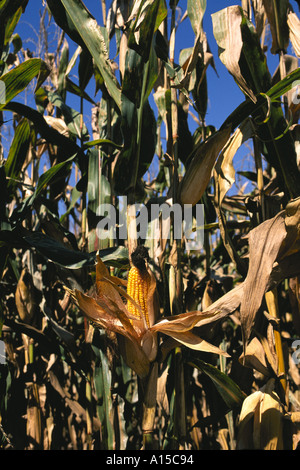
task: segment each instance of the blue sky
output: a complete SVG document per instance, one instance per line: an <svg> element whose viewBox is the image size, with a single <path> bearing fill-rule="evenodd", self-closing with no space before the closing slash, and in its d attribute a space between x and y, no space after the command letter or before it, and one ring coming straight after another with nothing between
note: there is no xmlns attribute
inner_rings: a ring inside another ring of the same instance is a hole
<svg viewBox="0 0 300 470"><path fill-rule="evenodd" d="M207 72L208 80L208 92L209 100L206 120L207 124L211 124L218 128L224 120L235 108L244 99L242 94L232 78L218 57L218 48L213 35L211 15L215 12L231 5L240 4L240 1L220 0L207 0L207 5L203 20L204 31L206 32L210 49L213 54L218 77L212 67L209 67ZM36 34L39 24L40 11L43 9L42 0L29 0L25 13L22 17L16 30L24 40L30 38L36 42L37 38ZM193 46L194 40L194 35L187 17L184 22L180 24L176 37L176 56L178 60L180 50L184 48ZM101 0L85 0L84 2L100 24L103 24L102 19ZM273 73L278 63L278 58L268 53L268 63L271 73ZM186 10L187 0L179 0L178 5L183 14ZM35 45L30 39L26 44L29 49L34 50ZM88 89L93 97L93 83L91 83ZM269 46L271 42L270 32L266 39ZM299 12L297 5L294 11ZM293 5L297 2L291 2Z"/></svg>
<svg viewBox="0 0 300 470"><path fill-rule="evenodd" d="M211 66L207 69L208 85L208 105L206 119L206 124L219 128L228 115L244 100L244 96L218 57L218 47L213 35L211 15L216 12L231 5L242 4L239 0L235 1L227 0L207 0L207 5L203 20L203 26L205 31L210 49L213 54L217 75ZM39 26L40 13L43 9L43 4L42 0L29 0L25 13L21 18L20 22L16 30L24 41L24 47L34 51L36 47L37 33ZM194 45L194 35L188 18L183 22L179 25L176 36L176 52L175 59L178 59L180 50ZM101 0L84 0L85 4L101 25L103 24L102 17ZM268 31L266 38L266 43L268 47L267 60L271 75L275 70L278 63L278 57L273 55L269 52L271 45L271 35ZM101 95L94 96L95 88L93 78L87 88L87 92L98 102L100 99ZM79 99L69 94L67 103L79 111ZM90 113L89 104L85 103L84 112L84 116L87 126L89 125ZM187 4L187 0L179 0L178 6L181 10L181 15L185 12ZM68 37L70 48L70 57L76 47ZM189 124L192 133L197 126L195 122L191 119ZM290 1L297 14L299 14L299 8L295 1ZM49 33L50 39L50 33L55 30L50 28ZM250 151L244 148L244 153ZM53 48L57 45L53 42ZM75 75L72 79L76 81ZM76 67L73 72L76 74ZM49 49L51 52L51 42ZM109 5L110 0L106 1Z"/></svg>

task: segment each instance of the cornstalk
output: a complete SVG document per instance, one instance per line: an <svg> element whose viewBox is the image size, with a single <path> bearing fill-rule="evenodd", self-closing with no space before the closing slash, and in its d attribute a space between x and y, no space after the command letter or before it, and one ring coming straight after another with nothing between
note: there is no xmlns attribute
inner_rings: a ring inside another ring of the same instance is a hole
<svg viewBox="0 0 300 470"><path fill-rule="evenodd" d="M87 375L86 386L86 400L87 404L86 409L86 420L87 424L86 428L87 434L87 444L88 450L92 450L93 449L93 445L92 432L93 432L92 425L93 418L92 407L92 397L91 378L91 374L90 371Z"/></svg>
<svg viewBox="0 0 300 470"><path fill-rule="evenodd" d="M86 401L86 422L87 442L87 446L88 450L92 450L93 447L92 438L93 427L92 424L93 417L92 402L91 373L90 370L87 374L85 395ZM86 249L86 245L87 241L86 237L87 227L87 198L86 189L83 190L82 197L82 208L81 231L81 247L84 252ZM81 95L80 102L80 135L81 147L82 149L84 144L82 136L83 128L83 98ZM85 321L85 335L87 338L88 332L88 326Z"/></svg>
<svg viewBox="0 0 300 470"><path fill-rule="evenodd" d="M287 386L286 373L283 352L281 334L277 323L273 328L274 336L275 348L278 359L278 374L281 385L285 394L286 394ZM272 317L279 321L278 297L276 288L272 290L265 293L265 297L269 313Z"/></svg>
<svg viewBox="0 0 300 470"><path fill-rule="evenodd" d="M86 243L86 234L87 218L86 197L86 190L84 190L82 194L82 209L81 230L81 241L82 247L84 250ZM83 97L81 97L80 100L80 131L81 149L83 146L82 132L83 128Z"/></svg>
<svg viewBox="0 0 300 470"><path fill-rule="evenodd" d="M42 437L41 414L39 396L38 384L34 381L28 388L28 394L27 417L27 432L30 436L36 443L39 449L42 444ZM26 366L34 362L34 348L33 339L29 338L26 334L22 334L25 353L25 362Z"/></svg>
<svg viewBox="0 0 300 470"><path fill-rule="evenodd" d="M261 208L262 214L262 221L264 221L266 217L265 213L264 192L263 190L264 188L263 176L262 161L260 149L260 144L258 138L255 136L253 139L254 151L254 155L257 173L257 184L259 195L259 203Z"/></svg>
<svg viewBox="0 0 300 470"><path fill-rule="evenodd" d="M174 389L175 394L174 413L174 432L176 443L176 447L180 449L185 438L186 434L186 416L185 397L184 374L181 348L177 347L175 351L175 367L176 373ZM174 80L170 78L171 92L171 118L172 140L172 156L173 172L172 176L173 194L173 204L177 203L178 179L178 118L177 95ZM175 251L175 262L174 260L175 275L172 281L176 284L171 289L175 294L176 301L174 306L174 299L170 297L172 312L175 305L177 313L181 313L182 301L182 292L181 288L182 284L181 273L181 240L173 240ZM173 3L172 10L170 41L170 62L174 66L175 42L175 35L176 7ZM174 235L174 219L172 225Z"/></svg>
<svg viewBox="0 0 300 470"><path fill-rule="evenodd" d="M142 422L143 440L143 444L144 450L152 450L156 447L153 434L155 421L156 407L157 386L158 374L158 362L152 363L150 371L146 380L145 389L145 393L143 399L143 418Z"/></svg>
<svg viewBox="0 0 300 470"><path fill-rule="evenodd" d="M171 91L171 118L172 140L172 161L173 169L171 182L173 190L173 204L177 204L178 180L178 118L177 95L174 79L170 79ZM175 269L176 276L175 280L176 284L175 288L177 309L181 310L182 299L181 284L181 240L175 240L171 239L175 245L176 252L175 261L176 262ZM175 40L175 21L176 9L174 5L172 7L172 17L170 39L170 63L174 66ZM174 235L174 225L172 232ZM180 311L175 313L181 313Z"/></svg>

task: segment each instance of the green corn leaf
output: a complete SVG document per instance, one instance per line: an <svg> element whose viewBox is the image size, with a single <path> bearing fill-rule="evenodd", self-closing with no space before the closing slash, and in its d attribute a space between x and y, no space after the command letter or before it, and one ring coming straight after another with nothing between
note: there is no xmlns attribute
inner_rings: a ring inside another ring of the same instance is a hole
<svg viewBox="0 0 300 470"><path fill-rule="evenodd" d="M89 136L88 130L84 122L81 129L81 117L80 113L66 104L58 93L53 92L49 91L48 94L48 98L51 103L58 108L63 116L66 123L71 133L84 140L87 140Z"/></svg>
<svg viewBox="0 0 300 470"><path fill-rule="evenodd" d="M27 119L22 119L18 125L16 129L14 137L11 145L9 151L7 159L5 165L5 171L6 175L9 179L8 184L7 183L8 188L13 188L17 184L16 180L18 179L24 163L26 159L30 143L30 127L29 123Z"/></svg>
<svg viewBox="0 0 300 470"><path fill-rule="evenodd" d="M6 25L5 32L5 38L4 43L5 45L9 42L17 24L19 21L22 14L22 7L19 7L13 15L9 19Z"/></svg>
<svg viewBox="0 0 300 470"><path fill-rule="evenodd" d="M112 383L112 373L110 369L108 360L101 350L93 346L93 349L97 357L97 361L93 377L96 395L98 399L97 409L97 413L102 425L102 438L105 448L105 449L114 450L115 432L115 428L113 420L113 406L111 393Z"/></svg>
<svg viewBox="0 0 300 470"><path fill-rule="evenodd" d="M115 147L113 148L122 149L123 147L123 146L112 141L108 139L96 139L85 143L83 147L85 149L96 146L101 145L109 145Z"/></svg>
<svg viewBox="0 0 300 470"><path fill-rule="evenodd" d="M1 84L2 86L1 91L0 110L2 109L13 99L26 88L31 81L41 73L44 81L49 71L45 63L40 59L29 59L5 74L1 76ZM42 80L38 80L40 85Z"/></svg>
<svg viewBox="0 0 300 470"><path fill-rule="evenodd" d="M33 202L50 183L51 181L55 176L60 171L66 166L72 164L77 155L78 154L74 154L74 155L64 161L57 164L48 169L46 172L41 175L38 181L37 186L33 194L34 195L29 196L28 203L30 206Z"/></svg>
<svg viewBox="0 0 300 470"><path fill-rule="evenodd" d="M20 18L21 14L25 9L29 0L2 0L0 3L0 22L1 26L0 31L0 57L2 54L4 45L9 41L14 29Z"/></svg>
<svg viewBox="0 0 300 470"><path fill-rule="evenodd" d="M249 100L243 102L228 116L222 125L222 128L231 125L231 129L233 130L237 127L250 115L259 109L264 107L265 101L262 96L257 100L256 105ZM267 95L270 98L272 102L276 102L281 96L291 90L295 86L297 85L297 81L300 80L300 69L298 68L289 74L270 88L263 94Z"/></svg>
<svg viewBox="0 0 300 470"><path fill-rule="evenodd" d="M123 247L116 247L103 249L98 251L94 251L89 253L70 249L63 245L58 241L40 232L28 232L23 236L23 240L30 246L34 248L47 259L58 265L68 269L79 269L86 266L94 266L96 261L96 255L98 254L104 263L113 266L125 266L128 261L128 251Z"/></svg>
<svg viewBox="0 0 300 470"><path fill-rule="evenodd" d="M245 394L232 379L215 367L199 359L194 359L191 365L195 367L205 373L212 380L221 396L230 410L237 406L241 405L246 396Z"/></svg>
<svg viewBox="0 0 300 470"><path fill-rule="evenodd" d="M79 44L84 44L87 48L92 56L104 80L107 90L116 103L119 108L121 108L121 92L120 87L114 75L110 64L107 50L104 38L100 28L96 21L80 0L62 0L59 2L53 2L53 6L52 11L56 9L57 3L64 7L64 10L70 20L73 31L75 30L76 36L80 36L81 40Z"/></svg>
<svg viewBox="0 0 300 470"><path fill-rule="evenodd" d="M55 176L67 166L70 166L74 160L77 156L77 153L72 156L64 161L57 164L52 167L40 176L33 194L24 199L21 205L17 207L14 211L11 216L11 221L18 222L18 223L25 217L35 201L40 197L44 189L51 183Z"/></svg>
<svg viewBox="0 0 300 470"><path fill-rule="evenodd" d="M277 83L266 92L266 95L273 101L277 100L283 95L289 91L297 85L300 79L300 68L297 68L297 69L293 71Z"/></svg>
<svg viewBox="0 0 300 470"><path fill-rule="evenodd" d="M80 54L79 59L78 69L79 81L79 86L82 91L85 90L86 87L90 80L93 75L93 60L91 55L87 49L83 49ZM103 29L100 30L103 31Z"/></svg>
<svg viewBox="0 0 300 470"><path fill-rule="evenodd" d="M60 57L58 72L58 86L57 90L59 94L63 99L65 102L66 96L66 72L68 67L69 61L69 46L67 41L65 38L63 45Z"/></svg>

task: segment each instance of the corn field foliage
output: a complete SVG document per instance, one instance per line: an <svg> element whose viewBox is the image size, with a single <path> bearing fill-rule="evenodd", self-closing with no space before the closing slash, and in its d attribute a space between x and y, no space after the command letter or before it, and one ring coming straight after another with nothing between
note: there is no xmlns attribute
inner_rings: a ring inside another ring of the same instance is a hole
<svg viewBox="0 0 300 470"><path fill-rule="evenodd" d="M212 56L203 24L207 0L118 0L93 2L103 21L99 23L81 0L4 0L0 2L1 147L0 152L0 323L1 327L0 402L0 440L2 449L59 450L238 450L243 449L296 450L299 445L300 403L299 343L300 333L300 254L299 95L300 20L298 2L270 0L243 0L214 13L210 18L219 56ZM243 99L218 128L207 116L209 99L207 70L214 67L217 59ZM151 206L166 203L170 209L176 205L193 207L194 223L196 206L204 207L203 246L191 251L185 235L175 238L176 216L151 218ZM146 250L147 283L140 286L141 297L133 298L135 291L125 285L135 257ZM37 47L29 49L17 29L27 11L40 16ZM110 204L119 216L126 196L127 214L105 231L102 204ZM137 228L141 204L148 209L147 229L153 237L136 238L131 231ZM187 26L194 32L194 44L178 51L177 39ZM268 68L267 57L279 62L274 74ZM139 300L147 306L147 321L142 312ZM121 237L125 219L128 234ZM246 171L242 159L250 159Z"/></svg>

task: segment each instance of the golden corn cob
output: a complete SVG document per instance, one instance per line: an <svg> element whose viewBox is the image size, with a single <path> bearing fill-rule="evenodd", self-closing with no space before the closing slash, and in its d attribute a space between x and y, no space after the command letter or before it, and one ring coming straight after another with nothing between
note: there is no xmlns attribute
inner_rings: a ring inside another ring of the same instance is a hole
<svg viewBox="0 0 300 470"><path fill-rule="evenodd" d="M150 283L150 276L146 269L144 270L140 270L134 265L130 270L128 275L127 288L127 292L140 307L146 320L147 325L149 326L148 308L147 305L148 292ZM140 319L141 315L138 309L134 306L132 302L128 301L127 308L130 314Z"/></svg>

